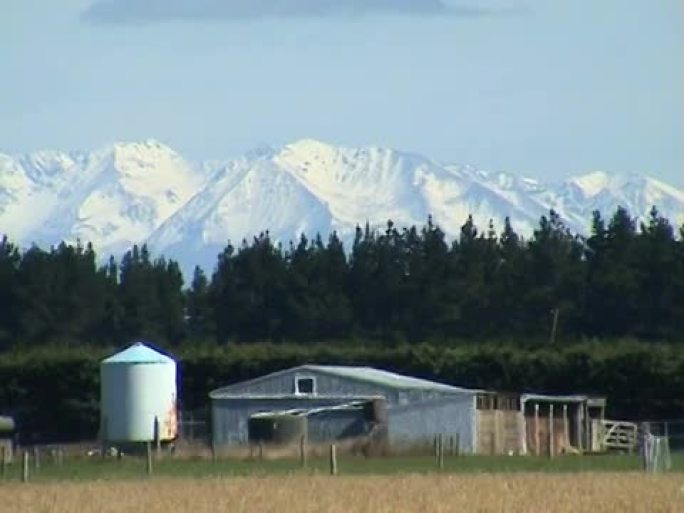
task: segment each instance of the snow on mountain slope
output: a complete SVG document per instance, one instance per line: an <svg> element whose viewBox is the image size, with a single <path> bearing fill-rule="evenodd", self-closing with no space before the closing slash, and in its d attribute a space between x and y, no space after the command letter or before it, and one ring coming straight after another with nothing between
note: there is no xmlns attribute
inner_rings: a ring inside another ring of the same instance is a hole
<svg viewBox="0 0 684 513"><path fill-rule="evenodd" d="M624 206L633 216L642 220L646 218L654 205L658 208L659 212L676 224L681 225L684 220L684 192L655 179L634 174L628 175L613 175L603 172L594 172L565 180L554 189L554 198L548 202L550 207L556 209L563 218L573 221L569 224L578 232L585 233L589 225L587 220L591 218L593 211L598 210L606 217L610 216L618 206Z"/></svg>
<svg viewBox="0 0 684 513"><path fill-rule="evenodd" d="M389 218L399 225L420 225L426 222L429 215L433 215L447 233L456 235L469 214L473 215L475 222L484 228L491 218L502 220L501 211L508 211L522 229L538 219L537 213L542 211L537 207L531 213L522 209L500 190L486 186L471 168L444 167L421 156L378 147L358 148L341 148L310 140L304 140L287 146L273 158L274 163L290 172L329 207L336 221L336 228L343 234L352 232L356 224L368 222L382 226Z"/></svg>
<svg viewBox="0 0 684 513"><path fill-rule="evenodd" d="M204 188L153 233L147 241L152 250L178 259L187 275L196 264L210 271L216 264L217 256L229 242L237 247L244 238L251 241L252 237L268 230L270 237L275 241L286 243L302 234L330 233L332 226L332 217L327 207L288 173L277 167L267 157L254 160L243 159L228 163L214 174Z"/></svg>
<svg viewBox="0 0 684 513"><path fill-rule="evenodd" d="M344 148L305 138L281 148L260 148L238 159L222 162L190 163L168 147L154 141L119 144L93 152L42 152L21 156L0 155L0 229L22 245L34 241L45 246L63 239L92 241L102 256L121 252L134 243L148 242L153 251L178 260L187 273L196 263L211 271L219 253L229 241L234 245L267 229L273 239L286 245L301 234L326 236L334 229L349 246L356 226L368 223L381 229L390 218L397 226L422 225L431 214L450 238L456 238L469 213L483 232L491 219L498 230L507 215L518 232L528 237L550 208L555 209L573 232L587 233L593 211L598 209L608 218L620 204L637 217L644 218L653 204L674 223L684 223L684 191L648 177L594 172L553 184L505 173L489 173L469 166L445 165L417 155L380 147Z"/></svg>
<svg viewBox="0 0 684 513"><path fill-rule="evenodd" d="M14 201L9 202L6 212L0 214L0 224L11 227L11 233L25 243L36 241L42 244L50 244L63 240L92 241L102 254L119 253L137 242L143 241L169 217L179 209L203 184L206 178L178 154L163 144L151 140L139 143L119 144L88 154L78 154L74 157L59 153L48 154L48 158L22 157L13 161L7 157L7 167L21 177L23 182L15 189L22 194L14 194Z"/></svg>
<svg viewBox="0 0 684 513"><path fill-rule="evenodd" d="M43 225L63 198L60 193L64 188L77 174L78 156L55 152L39 152L15 158L8 155L0 154L0 226L4 227L19 240L26 240L21 237L32 233Z"/></svg>

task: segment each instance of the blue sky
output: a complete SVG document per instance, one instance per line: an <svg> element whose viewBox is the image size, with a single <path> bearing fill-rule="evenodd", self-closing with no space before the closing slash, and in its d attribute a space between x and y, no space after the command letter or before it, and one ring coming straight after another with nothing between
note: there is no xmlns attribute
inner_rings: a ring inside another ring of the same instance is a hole
<svg viewBox="0 0 684 513"><path fill-rule="evenodd" d="M116 141L155 137L194 159L233 157L262 144L281 144L306 136L346 145L379 144L421 153L434 158L551 179L592 170L646 173L684 187L684 3L680 0L469 0L276 0L4 0L0 29L0 151L15 153L40 149L92 149Z"/></svg>

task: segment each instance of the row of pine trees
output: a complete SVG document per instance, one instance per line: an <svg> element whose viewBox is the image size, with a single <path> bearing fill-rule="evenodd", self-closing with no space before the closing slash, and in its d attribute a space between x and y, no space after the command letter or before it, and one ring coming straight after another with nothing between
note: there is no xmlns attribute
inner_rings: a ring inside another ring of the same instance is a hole
<svg viewBox="0 0 684 513"><path fill-rule="evenodd" d="M450 241L430 218L424 227L398 228L391 222L381 231L358 227L352 247L346 249L334 233L326 240L304 237L286 247L274 243L266 232L236 247L227 244L210 275L197 267L187 288L177 262L150 254L145 246L133 248L120 258L99 266L93 246L61 244L48 250L34 247L23 251L5 237L0 243L0 349L50 343L108 346L143 338L165 344L185 344L198 341L333 341L340 343L354 339L392 341L574 340L588 338L634 337L650 340L684 341L684 226L676 228L654 208L645 223L638 223L621 207L607 219L595 211L590 235L584 238L571 233L554 211L542 218L529 240L517 235L507 220L500 234L491 225L482 231L468 218L456 240Z"/></svg>

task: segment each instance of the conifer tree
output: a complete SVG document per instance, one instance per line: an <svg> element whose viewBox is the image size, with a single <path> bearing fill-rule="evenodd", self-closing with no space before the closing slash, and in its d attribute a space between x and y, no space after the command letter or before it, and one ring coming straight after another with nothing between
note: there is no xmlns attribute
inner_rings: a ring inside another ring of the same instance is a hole
<svg viewBox="0 0 684 513"><path fill-rule="evenodd" d="M16 246L10 242L6 235L0 241L0 350L9 347L15 340L18 333L19 299L17 296L18 288L18 270L21 260L21 256Z"/></svg>
<svg viewBox="0 0 684 513"><path fill-rule="evenodd" d="M211 302L209 282L203 270L197 265L194 270L190 288L187 292L187 304L186 313L188 332L191 340L198 341L206 341L214 339L215 335L214 315Z"/></svg>

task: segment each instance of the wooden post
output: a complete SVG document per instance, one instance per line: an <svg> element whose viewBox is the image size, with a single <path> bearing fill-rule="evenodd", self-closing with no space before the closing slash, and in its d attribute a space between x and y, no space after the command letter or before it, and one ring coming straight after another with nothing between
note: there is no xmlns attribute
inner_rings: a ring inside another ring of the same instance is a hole
<svg viewBox="0 0 684 513"><path fill-rule="evenodd" d="M1 473L1 477L3 480L6 478L7 472L7 463L8 465L7 458L7 449L6 447L3 443L0 447L0 457Z"/></svg>
<svg viewBox="0 0 684 513"><path fill-rule="evenodd" d="M153 465L152 450L151 443L148 441L146 444L146 470L148 475L152 475L153 473Z"/></svg>
<svg viewBox="0 0 684 513"><path fill-rule="evenodd" d="M554 404L550 402L549 409L549 459L554 457L555 442L554 437Z"/></svg>
<svg viewBox="0 0 684 513"><path fill-rule="evenodd" d="M590 450L591 447L591 442L590 423L589 410L586 401L583 408L584 412L584 433L585 447Z"/></svg>
<svg viewBox="0 0 684 513"><path fill-rule="evenodd" d="M212 437L211 444L211 448L210 446L211 452L211 458L214 463L217 461L217 450L215 441ZM253 457L251 453L252 453L252 446L250 443L250 459Z"/></svg>
<svg viewBox="0 0 684 513"><path fill-rule="evenodd" d="M40 452L39 447L35 446L34 445L33 450L34 467L36 470L40 469Z"/></svg>
<svg viewBox="0 0 684 513"><path fill-rule="evenodd" d="M438 467L441 471L444 467L444 441L443 436L441 433L439 436L439 441L438 446L439 444L438 463Z"/></svg>
<svg viewBox="0 0 684 513"><path fill-rule="evenodd" d="M106 446L108 437L107 430L107 417L103 415L102 419L102 423L100 433L100 455L101 459L105 459L106 451Z"/></svg>
<svg viewBox="0 0 684 513"><path fill-rule="evenodd" d="M158 460L162 452L161 451L160 428L158 417L155 416L153 423L153 438L155 446L155 456Z"/></svg>
<svg viewBox="0 0 684 513"><path fill-rule="evenodd" d="M435 435L433 441L433 452L434 454L435 460L436 462L439 456L439 439L437 435Z"/></svg>
<svg viewBox="0 0 684 513"><path fill-rule="evenodd" d="M30 459L28 450L24 450L23 452L22 459L22 482L27 483L29 480L29 467Z"/></svg>
<svg viewBox="0 0 684 513"><path fill-rule="evenodd" d="M576 438L578 446L577 448L582 452L587 451L588 447L585 447L583 439L582 430L582 407L581 403L577 403L575 410L575 416L574 423L575 421Z"/></svg>
<svg viewBox="0 0 684 513"><path fill-rule="evenodd" d="M263 460L264 446L264 445L263 441L259 441L258 446L258 458L260 461Z"/></svg>
<svg viewBox="0 0 684 513"><path fill-rule="evenodd" d="M540 456L541 453L540 442L539 415L539 404L535 402L534 409L534 419L535 441L535 452L536 456Z"/></svg>
<svg viewBox="0 0 684 513"><path fill-rule="evenodd" d="M455 454L455 440L454 436L449 436L449 456L453 457Z"/></svg>
<svg viewBox="0 0 684 513"><path fill-rule="evenodd" d="M455 437L455 448L456 450L455 455L458 456L460 455L460 433L457 433Z"/></svg>
<svg viewBox="0 0 684 513"><path fill-rule="evenodd" d="M338 471L337 462L336 452L336 448L335 444L331 444L330 447L330 475L334 475L333 476L337 475Z"/></svg>
<svg viewBox="0 0 684 513"><path fill-rule="evenodd" d="M306 468L307 464L307 454L306 439L306 435L302 435L300 439L300 465L302 468Z"/></svg>
<svg viewBox="0 0 684 513"><path fill-rule="evenodd" d="M493 454L496 455L503 452L503 447L499 447L499 441L501 437L500 435L501 427L501 410L493 410L494 420L494 437Z"/></svg>
<svg viewBox="0 0 684 513"><path fill-rule="evenodd" d="M563 418L564 440L564 447L571 445L570 440L569 428L568 411L568 405L564 403L563 408Z"/></svg>

